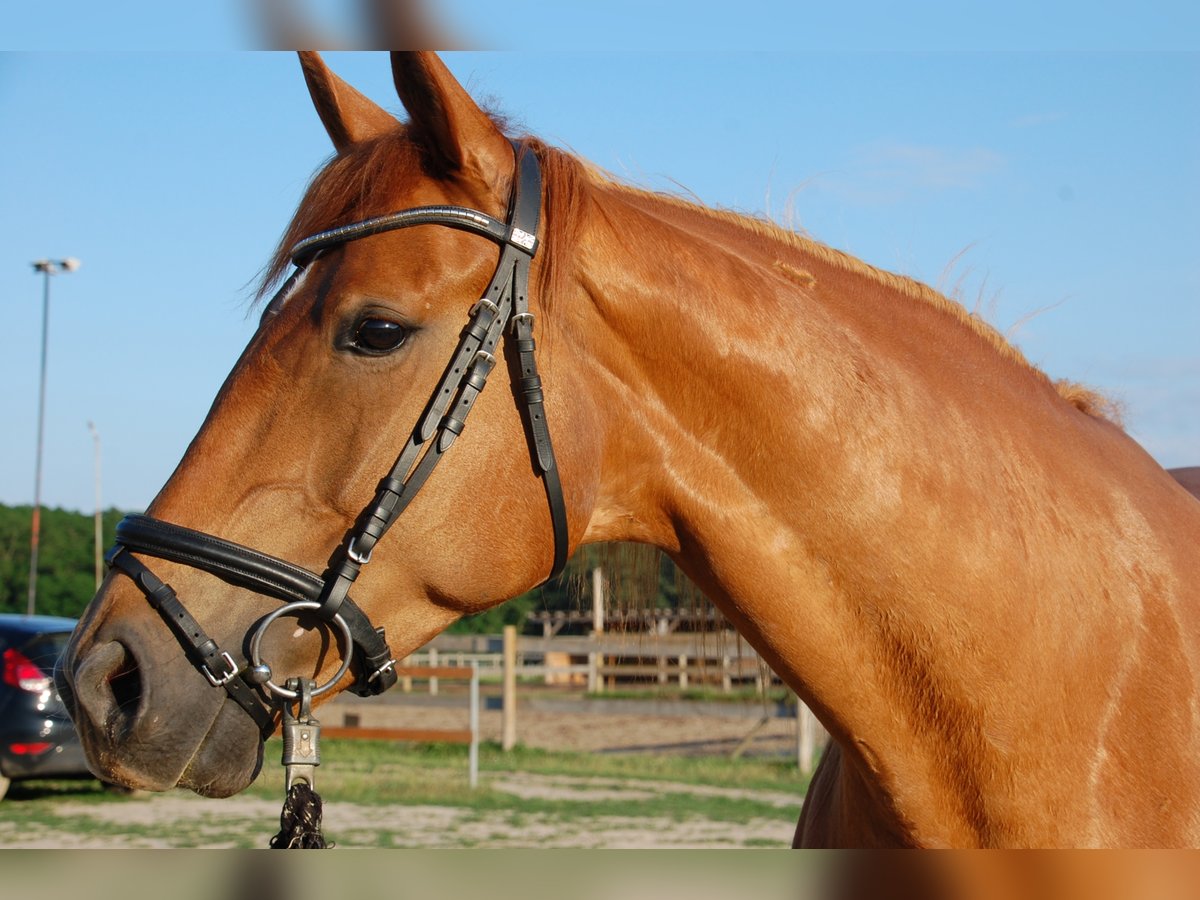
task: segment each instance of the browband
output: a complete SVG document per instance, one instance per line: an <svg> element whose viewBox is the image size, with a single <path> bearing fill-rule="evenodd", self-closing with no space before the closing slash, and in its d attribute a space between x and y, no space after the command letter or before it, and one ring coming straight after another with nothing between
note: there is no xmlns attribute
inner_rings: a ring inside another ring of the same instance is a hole
<svg viewBox="0 0 1200 900"><path fill-rule="evenodd" d="M294 264L304 266L323 250L351 241L381 233L420 224L439 224L473 232L489 238L501 244L511 243L531 255L536 252L536 236L518 228L510 229L509 225L482 212L454 206L425 206L388 214L333 228L310 236L298 242L292 249L290 255Z"/></svg>

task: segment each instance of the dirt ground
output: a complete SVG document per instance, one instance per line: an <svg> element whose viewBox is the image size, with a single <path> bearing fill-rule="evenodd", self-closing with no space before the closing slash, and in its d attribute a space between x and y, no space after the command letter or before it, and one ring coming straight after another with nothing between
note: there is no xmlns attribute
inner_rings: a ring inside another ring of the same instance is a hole
<svg viewBox="0 0 1200 900"><path fill-rule="evenodd" d="M341 848L449 848L704 849L788 846L795 826L775 819L756 818L738 822L606 815L566 819L548 814L519 814L439 806L376 806L339 802L326 806L322 831ZM207 850L239 846L229 834L256 836L256 846L265 847L279 820L279 802L244 796L215 800L175 792L141 797L134 802L103 804L64 801L54 812L64 823L88 819L114 827L112 834L44 822L15 829L0 819L0 843L7 849L162 849L183 846ZM749 798L798 811L799 797L781 792L731 790L674 783L530 775L509 773L489 781L494 789L517 796L585 800L669 798L672 794L700 793ZM178 835L179 822L189 822L187 835Z"/></svg>

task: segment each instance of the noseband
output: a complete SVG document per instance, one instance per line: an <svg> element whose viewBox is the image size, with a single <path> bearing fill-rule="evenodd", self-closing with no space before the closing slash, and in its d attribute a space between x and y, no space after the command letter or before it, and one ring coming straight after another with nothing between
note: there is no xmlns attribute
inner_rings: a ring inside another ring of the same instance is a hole
<svg viewBox="0 0 1200 900"><path fill-rule="evenodd" d="M459 434L496 361L495 350L506 334L520 373L520 405L536 471L543 480L551 515L555 549L550 578L562 572L569 549L566 509L543 406L543 393L535 359L534 320L528 305L529 269L537 247L542 174L533 151L516 147L516 173L506 223L478 210L455 206L418 207L327 230L300 241L290 255L296 267L263 312L263 324L277 316L305 268L327 250L375 234L418 225L437 224L473 232L497 242L501 249L498 267L481 299L473 306L456 351L393 467L377 486L375 496L347 532L323 575L242 545L144 515L128 515L117 525L116 542L106 557L110 566L130 577L165 620L196 667L252 716L265 736L273 730L275 720L257 688L291 699L296 694L275 684L258 651L264 631L279 615L309 612L337 627L347 643L340 672L312 693L327 691L341 678L353 657L355 681L350 689L361 696L380 694L396 682L395 660L383 634L348 594L379 540L409 504ZM250 644L250 666L243 667L204 632L176 596L134 553L201 569L235 586L283 601L285 605L256 624Z"/></svg>

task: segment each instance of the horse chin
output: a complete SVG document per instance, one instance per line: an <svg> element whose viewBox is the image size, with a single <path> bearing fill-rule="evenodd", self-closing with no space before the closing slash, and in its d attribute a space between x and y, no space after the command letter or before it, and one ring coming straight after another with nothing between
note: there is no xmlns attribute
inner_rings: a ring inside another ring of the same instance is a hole
<svg viewBox="0 0 1200 900"><path fill-rule="evenodd" d="M177 778L165 771L154 771L155 767L143 765L110 751L99 753L85 741L84 745L92 770L102 774L104 781L132 789L160 792L182 787L204 797L221 798L237 794L251 784L260 772L263 760L263 746L256 727L236 704L226 701L213 725Z"/></svg>
<svg viewBox="0 0 1200 900"><path fill-rule="evenodd" d="M178 786L191 790L201 796L219 798L234 795L249 786L260 772L263 760L263 746L257 727L244 710L230 700L223 704L217 718L179 779Z"/></svg>

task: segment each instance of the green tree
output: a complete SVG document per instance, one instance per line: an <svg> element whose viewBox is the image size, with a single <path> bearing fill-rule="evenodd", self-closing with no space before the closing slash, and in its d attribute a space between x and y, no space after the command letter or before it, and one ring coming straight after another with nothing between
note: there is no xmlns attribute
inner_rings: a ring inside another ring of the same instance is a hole
<svg viewBox="0 0 1200 900"><path fill-rule="evenodd" d="M53 508L43 508L41 518L36 613L78 618L95 591L94 568L94 520L92 515ZM27 609L32 511L30 506L0 506L0 611L24 613ZM123 513L111 508L103 513L103 547L107 548L114 540L115 525Z"/></svg>

